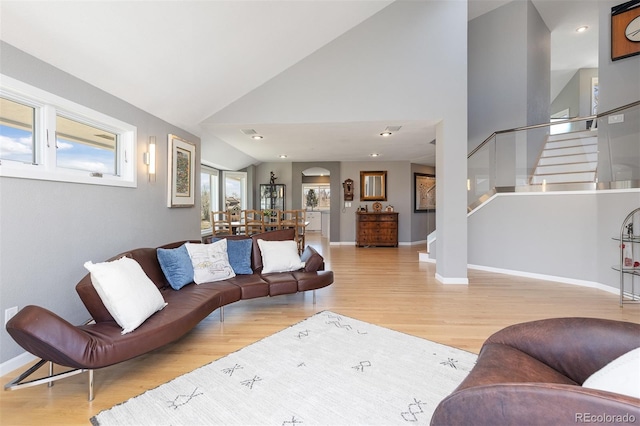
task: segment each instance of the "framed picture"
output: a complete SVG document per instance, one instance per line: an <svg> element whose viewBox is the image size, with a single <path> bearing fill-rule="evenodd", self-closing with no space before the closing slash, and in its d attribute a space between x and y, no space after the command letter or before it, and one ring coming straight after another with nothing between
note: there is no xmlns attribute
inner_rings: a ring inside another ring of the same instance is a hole
<svg viewBox="0 0 640 426"><path fill-rule="evenodd" d="M640 1L636 0L632 0L612 8L611 13L611 59L614 61L640 54Z"/></svg>
<svg viewBox="0 0 640 426"><path fill-rule="evenodd" d="M169 133L168 138L168 207L191 207L195 205L195 144L194 144Z"/></svg>
<svg viewBox="0 0 640 426"><path fill-rule="evenodd" d="M414 173L414 212L423 212L434 211L436 208L436 178L434 175L419 173Z"/></svg>

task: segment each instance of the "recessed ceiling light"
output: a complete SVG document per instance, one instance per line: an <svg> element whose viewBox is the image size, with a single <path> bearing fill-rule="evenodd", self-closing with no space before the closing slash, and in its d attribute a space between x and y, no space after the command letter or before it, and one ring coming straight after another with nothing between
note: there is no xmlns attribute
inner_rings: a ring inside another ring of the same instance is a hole
<svg viewBox="0 0 640 426"><path fill-rule="evenodd" d="M254 135L253 134L252 139L257 140L263 139L263 136L259 135Z"/></svg>
<svg viewBox="0 0 640 426"><path fill-rule="evenodd" d="M387 137L392 135L392 132L386 131L381 133L380 132L380 136Z"/></svg>
<svg viewBox="0 0 640 426"><path fill-rule="evenodd" d="M278 156L280 157L279 158L283 159L287 158L287 155L283 154L282 154Z"/></svg>
<svg viewBox="0 0 640 426"><path fill-rule="evenodd" d="M377 157L381 155L378 153L370 153L372 154L368 154L372 157Z"/></svg>
<svg viewBox="0 0 640 426"><path fill-rule="evenodd" d="M588 28L588 26L584 25L586 26L581 26L576 29L576 32L580 33L585 32Z"/></svg>

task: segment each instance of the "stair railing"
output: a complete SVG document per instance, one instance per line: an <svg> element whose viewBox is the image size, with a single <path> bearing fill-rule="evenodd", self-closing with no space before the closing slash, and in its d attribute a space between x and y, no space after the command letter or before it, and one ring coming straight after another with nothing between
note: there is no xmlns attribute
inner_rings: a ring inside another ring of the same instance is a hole
<svg viewBox="0 0 640 426"><path fill-rule="evenodd" d="M594 115L497 131L468 153L468 179L467 183L469 212L476 208L496 193L505 192L545 192L567 190L598 190L624 188L640 188L640 100ZM568 127L567 135L597 129L597 173L591 182L559 183L532 183L533 173L548 137L562 127Z"/></svg>

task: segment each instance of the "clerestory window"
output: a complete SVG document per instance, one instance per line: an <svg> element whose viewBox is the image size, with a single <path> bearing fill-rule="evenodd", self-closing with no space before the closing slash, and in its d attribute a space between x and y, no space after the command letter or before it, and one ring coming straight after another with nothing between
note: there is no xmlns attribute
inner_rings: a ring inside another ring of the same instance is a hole
<svg viewBox="0 0 640 426"><path fill-rule="evenodd" d="M131 187L136 187L136 130L134 126L5 76L0 76L0 176Z"/></svg>

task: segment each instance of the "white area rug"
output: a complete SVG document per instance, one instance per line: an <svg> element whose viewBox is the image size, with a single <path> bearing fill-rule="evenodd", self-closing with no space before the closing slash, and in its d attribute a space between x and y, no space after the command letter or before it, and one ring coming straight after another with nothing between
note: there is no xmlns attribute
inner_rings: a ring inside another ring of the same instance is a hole
<svg viewBox="0 0 640 426"><path fill-rule="evenodd" d="M324 311L273 335L100 413L90 420L95 425L339 425L380 425L429 424L433 412L438 403L455 389L472 368L478 356L474 354L333 313Z"/></svg>

